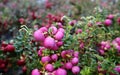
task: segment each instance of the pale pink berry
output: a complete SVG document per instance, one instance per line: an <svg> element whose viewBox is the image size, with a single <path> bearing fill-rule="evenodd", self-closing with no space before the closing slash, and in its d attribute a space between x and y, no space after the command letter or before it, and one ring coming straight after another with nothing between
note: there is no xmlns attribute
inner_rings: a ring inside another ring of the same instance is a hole
<svg viewBox="0 0 120 75"><path fill-rule="evenodd" d="M73 66L72 69L72 73L74 74L78 74L80 72L80 68L77 66Z"/></svg>
<svg viewBox="0 0 120 75"><path fill-rule="evenodd" d="M113 19L114 17L114 15L110 14L107 16L107 19Z"/></svg>
<svg viewBox="0 0 120 75"><path fill-rule="evenodd" d="M65 68L68 70L72 69L73 66L71 62L67 62L65 65Z"/></svg>
<svg viewBox="0 0 120 75"><path fill-rule="evenodd" d="M45 68L48 72L52 72L54 70L54 66L51 64L47 64L45 67Z"/></svg>
<svg viewBox="0 0 120 75"><path fill-rule="evenodd" d="M44 33L45 32L47 32L49 30L45 27L41 27L39 30Z"/></svg>
<svg viewBox="0 0 120 75"><path fill-rule="evenodd" d="M55 35L55 39L58 40L62 40L64 36L64 34L60 31L58 31Z"/></svg>
<svg viewBox="0 0 120 75"><path fill-rule="evenodd" d="M53 61L57 61L58 59L58 55L57 54L53 54L51 57L51 58Z"/></svg>
<svg viewBox="0 0 120 75"><path fill-rule="evenodd" d="M65 69L59 68L58 70L57 68L55 75L67 75L67 71Z"/></svg>
<svg viewBox="0 0 120 75"><path fill-rule="evenodd" d="M79 52L77 51L74 52L74 57L78 57L77 58L79 57Z"/></svg>
<svg viewBox="0 0 120 75"><path fill-rule="evenodd" d="M32 70L32 71L31 75L41 75L38 69L36 69Z"/></svg>
<svg viewBox="0 0 120 75"><path fill-rule="evenodd" d="M60 31L64 33L65 33L65 30L63 28L59 28L58 31Z"/></svg>
<svg viewBox="0 0 120 75"><path fill-rule="evenodd" d="M57 33L57 28L54 26L52 26L48 29L51 29L51 32L53 35Z"/></svg>
<svg viewBox="0 0 120 75"><path fill-rule="evenodd" d="M35 40L38 41L44 41L45 37L43 33L41 31L37 30L38 31L35 31L33 35Z"/></svg>
<svg viewBox="0 0 120 75"><path fill-rule="evenodd" d="M72 58L71 62L73 65L77 65L79 61L79 59L77 57L73 57L75 58Z"/></svg>
<svg viewBox="0 0 120 75"><path fill-rule="evenodd" d="M55 41L52 37L48 36L49 37L45 38L44 43L44 45L46 48L53 49L55 45Z"/></svg>
<svg viewBox="0 0 120 75"><path fill-rule="evenodd" d="M41 58L41 62L43 63L47 63L51 61L50 57L49 56L45 56Z"/></svg>
<svg viewBox="0 0 120 75"><path fill-rule="evenodd" d="M63 28L62 22L61 24L60 22L56 24L60 27L58 28Z"/></svg>
<svg viewBox="0 0 120 75"><path fill-rule="evenodd" d="M99 51L100 55L105 55L105 51L100 49Z"/></svg>

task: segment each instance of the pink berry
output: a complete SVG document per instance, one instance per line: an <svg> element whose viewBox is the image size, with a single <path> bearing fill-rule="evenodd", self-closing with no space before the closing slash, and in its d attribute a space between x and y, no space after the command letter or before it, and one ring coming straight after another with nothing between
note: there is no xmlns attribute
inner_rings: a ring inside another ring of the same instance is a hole
<svg viewBox="0 0 120 75"><path fill-rule="evenodd" d="M52 64L47 64L45 67L46 70L50 72L51 72L55 69L54 68Z"/></svg>
<svg viewBox="0 0 120 75"><path fill-rule="evenodd" d="M108 26L112 25L112 21L110 19L106 19L104 22L105 26Z"/></svg>
<svg viewBox="0 0 120 75"><path fill-rule="evenodd" d="M114 15L110 14L107 16L107 19L113 19L114 17Z"/></svg>
<svg viewBox="0 0 120 75"><path fill-rule="evenodd" d="M100 55L105 55L105 51L103 50L99 50Z"/></svg>
<svg viewBox="0 0 120 75"><path fill-rule="evenodd" d="M68 62L65 64L65 68L68 70L72 69L72 65L73 66L71 62Z"/></svg>
<svg viewBox="0 0 120 75"><path fill-rule="evenodd" d="M57 54L53 54L51 57L51 58L53 61L57 61L58 59L58 55Z"/></svg>
<svg viewBox="0 0 120 75"><path fill-rule="evenodd" d="M58 41L57 44L58 48L59 47L63 45L63 41Z"/></svg>
<svg viewBox="0 0 120 75"><path fill-rule="evenodd" d="M44 63L50 62L51 60L49 56L45 56L41 58L41 62Z"/></svg>
<svg viewBox="0 0 120 75"><path fill-rule="evenodd" d="M61 24L60 22L56 24L60 27L58 28L63 28L62 22Z"/></svg>
<svg viewBox="0 0 120 75"><path fill-rule="evenodd" d="M71 61L73 65L77 65L79 61L80 60L76 57L74 57L74 59L73 57Z"/></svg>
<svg viewBox="0 0 120 75"><path fill-rule="evenodd" d="M64 33L65 33L65 30L63 28L59 28L58 31L60 31Z"/></svg>
<svg viewBox="0 0 120 75"><path fill-rule="evenodd" d="M79 52L77 51L74 52L74 57L78 57L77 58L79 57Z"/></svg>
<svg viewBox="0 0 120 75"><path fill-rule="evenodd" d="M82 29L77 29L76 34L81 33L82 33Z"/></svg>
<svg viewBox="0 0 120 75"><path fill-rule="evenodd" d="M84 48L84 43L82 41L79 46L81 50L82 49Z"/></svg>
<svg viewBox="0 0 120 75"><path fill-rule="evenodd" d="M73 66L72 69L73 74L78 74L80 72L80 68L77 66Z"/></svg>
<svg viewBox="0 0 120 75"><path fill-rule="evenodd" d="M55 41L52 37L48 36L44 41L44 46L47 48L52 49L55 45Z"/></svg>
<svg viewBox="0 0 120 75"><path fill-rule="evenodd" d="M38 53L37 51L38 56L42 56L42 50L38 50Z"/></svg>
<svg viewBox="0 0 120 75"><path fill-rule="evenodd" d="M66 53L66 51L62 51L61 54L62 58L66 58L67 51Z"/></svg>
<svg viewBox="0 0 120 75"><path fill-rule="evenodd" d="M53 46L52 50L58 50L58 47L56 43L55 42L54 48Z"/></svg>
<svg viewBox="0 0 120 75"><path fill-rule="evenodd" d="M20 18L19 20L20 24L24 24L25 20L24 18Z"/></svg>
<svg viewBox="0 0 120 75"><path fill-rule="evenodd" d="M116 48L119 53L120 53L120 46L117 45Z"/></svg>
<svg viewBox="0 0 120 75"><path fill-rule="evenodd" d="M101 22L96 22L96 25L100 27L104 24Z"/></svg>
<svg viewBox="0 0 120 75"><path fill-rule="evenodd" d="M35 40L38 41L44 41L45 37L43 33L41 31L37 30L38 31L35 31L33 35Z"/></svg>
<svg viewBox="0 0 120 75"><path fill-rule="evenodd" d="M120 66L117 66L113 69L116 71L119 73L120 73Z"/></svg>
<svg viewBox="0 0 120 75"><path fill-rule="evenodd" d="M31 75L40 75L40 73L38 69L34 69L34 71L33 69Z"/></svg>
<svg viewBox="0 0 120 75"><path fill-rule="evenodd" d="M55 35L55 39L58 40L62 40L62 39L64 36L64 34L60 31L58 31Z"/></svg>
<svg viewBox="0 0 120 75"><path fill-rule="evenodd" d="M75 25L77 21L75 20L73 20L68 23L72 26L74 26Z"/></svg>
<svg viewBox="0 0 120 75"><path fill-rule="evenodd" d="M59 68L58 70L57 68L55 75L67 75L67 71L65 69Z"/></svg>
<svg viewBox="0 0 120 75"><path fill-rule="evenodd" d="M57 33L57 28L55 26L51 26L50 28L53 35Z"/></svg>
<svg viewBox="0 0 120 75"><path fill-rule="evenodd" d="M39 30L44 33L45 32L47 32L49 30L45 27L41 27Z"/></svg>
<svg viewBox="0 0 120 75"><path fill-rule="evenodd" d="M38 56L42 56L43 52L44 49L45 51L45 47L40 47L40 48L37 53L38 53Z"/></svg>

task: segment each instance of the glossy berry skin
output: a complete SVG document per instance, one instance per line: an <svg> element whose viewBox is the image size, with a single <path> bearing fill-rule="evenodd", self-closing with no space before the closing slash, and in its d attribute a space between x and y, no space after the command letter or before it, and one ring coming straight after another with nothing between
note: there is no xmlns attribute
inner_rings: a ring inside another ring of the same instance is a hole
<svg viewBox="0 0 120 75"><path fill-rule="evenodd" d="M104 22L105 26L109 26L112 25L112 20L108 19L107 18Z"/></svg>
<svg viewBox="0 0 120 75"><path fill-rule="evenodd" d="M5 49L6 52L14 52L15 51L15 47L14 46L9 44L9 45L6 46Z"/></svg>
<svg viewBox="0 0 120 75"><path fill-rule="evenodd" d="M80 68L77 66L73 66L72 69L72 73L74 74L78 74L80 72Z"/></svg>

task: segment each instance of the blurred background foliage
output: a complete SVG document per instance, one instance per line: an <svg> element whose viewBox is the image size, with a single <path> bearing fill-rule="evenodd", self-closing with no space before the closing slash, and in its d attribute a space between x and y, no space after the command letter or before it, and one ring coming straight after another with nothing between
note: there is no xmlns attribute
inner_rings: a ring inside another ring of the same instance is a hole
<svg viewBox="0 0 120 75"><path fill-rule="evenodd" d="M66 15L72 17L74 19L80 19L81 15L82 16L94 15L95 14L95 10L93 10L97 7L101 8L100 9L99 11L102 11L104 9L108 9L106 10L110 12L108 13L119 13L120 7L120 0L0 0L0 40L3 40L13 38L16 34L21 25L27 25L28 27L32 27L37 24L39 26L43 25L41 24L46 24L46 19L48 18L44 18L49 14L54 14L54 16L61 16Z"/></svg>

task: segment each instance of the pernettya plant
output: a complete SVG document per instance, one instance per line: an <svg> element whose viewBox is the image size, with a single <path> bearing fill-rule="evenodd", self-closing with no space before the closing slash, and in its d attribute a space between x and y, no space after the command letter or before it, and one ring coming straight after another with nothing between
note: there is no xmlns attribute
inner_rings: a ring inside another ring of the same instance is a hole
<svg viewBox="0 0 120 75"><path fill-rule="evenodd" d="M7 72L6 69L8 69L9 64L13 64L13 63L18 66L10 66L10 68L18 69L19 67L22 68L22 73L26 75L55 75L107 75L119 75L120 73L120 32L120 27L119 29L120 23L120 18L113 14L108 15L104 15L99 13L100 14L95 16L81 17L80 20L73 20L70 18L66 16L64 16L58 21L53 22L53 24L48 24L40 27L36 27L32 29L28 28L24 24L19 31L19 33L15 40L11 43L6 44L5 42L2 43L0 53L3 55L0 57L4 57L0 60L0 68L3 72ZM13 53L15 57L10 57ZM3 60L5 59L9 59L9 61L7 60Z"/></svg>

